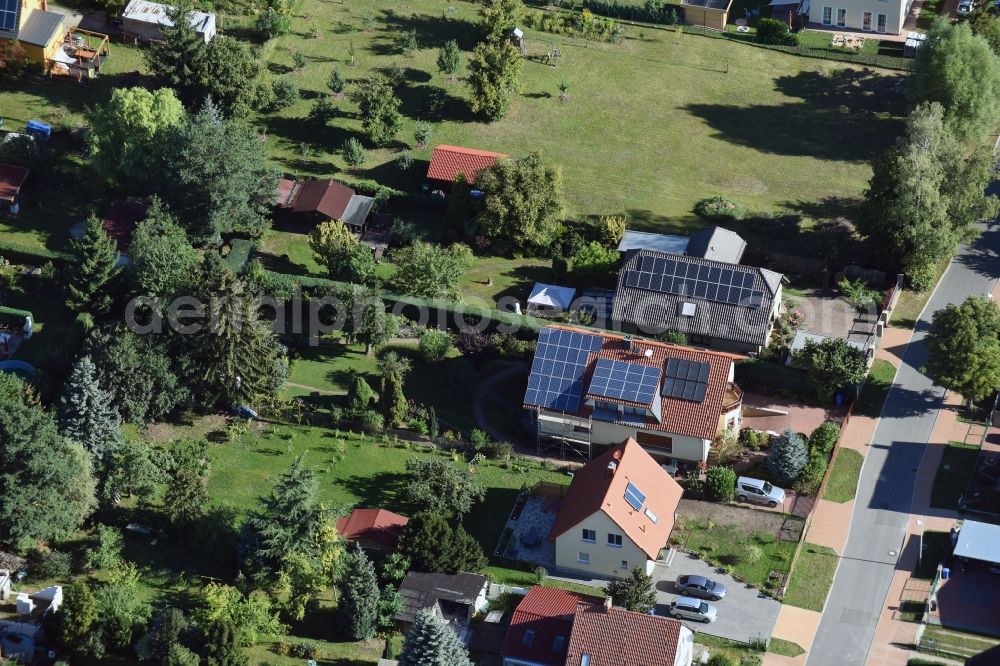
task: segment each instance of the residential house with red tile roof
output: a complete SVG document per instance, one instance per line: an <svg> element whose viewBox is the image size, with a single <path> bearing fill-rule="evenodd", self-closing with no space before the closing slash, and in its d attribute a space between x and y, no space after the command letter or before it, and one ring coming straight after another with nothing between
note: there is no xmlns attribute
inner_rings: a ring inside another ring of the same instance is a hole
<svg viewBox="0 0 1000 666"><path fill-rule="evenodd" d="M438 145L433 150L428 169L427 178L437 187L449 187L455 180L458 175L462 174L469 183L474 183L478 176L479 172L492 166L499 160L509 157L507 155L483 150L447 145Z"/></svg>
<svg viewBox="0 0 1000 666"><path fill-rule="evenodd" d="M706 462L711 444L724 429L741 427L742 390L734 383L735 364L742 356L644 340L589 329L550 325L540 330L523 406L536 412L538 451L554 448L591 457L594 450L632 439L662 463L679 462L694 464Z"/></svg>
<svg viewBox="0 0 1000 666"><path fill-rule="evenodd" d="M558 569L602 577L624 577L637 565L650 574L674 526L675 513L683 492L679 484L634 440L630 439L607 451L576 472L548 537L548 541L555 544L555 564Z"/></svg>
<svg viewBox="0 0 1000 666"><path fill-rule="evenodd" d="M636 613L614 607L600 599L553 588L533 587L515 609L502 650L503 666L578 666L582 663L591 666L690 666L693 659L694 632L675 619Z"/></svg>
<svg viewBox="0 0 1000 666"><path fill-rule="evenodd" d="M581 604L599 605L602 599L578 594L563 589L537 586L531 588L515 609L502 648L503 666L562 666L565 662L567 650L577 606Z"/></svg>
<svg viewBox="0 0 1000 666"><path fill-rule="evenodd" d="M682 623L671 618L634 612L605 605L581 605L576 608L565 666L691 666L693 659L694 632Z"/></svg>
<svg viewBox="0 0 1000 666"><path fill-rule="evenodd" d="M346 540L357 541L365 550L373 550L389 554L395 552L403 530L408 522L408 518L390 511L382 509L354 509L349 516L338 518L336 526L338 533Z"/></svg>

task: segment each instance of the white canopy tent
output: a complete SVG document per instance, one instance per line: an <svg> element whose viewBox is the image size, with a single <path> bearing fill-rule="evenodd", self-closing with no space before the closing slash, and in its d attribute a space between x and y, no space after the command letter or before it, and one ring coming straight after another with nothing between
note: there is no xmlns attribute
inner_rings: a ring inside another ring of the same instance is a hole
<svg viewBox="0 0 1000 666"><path fill-rule="evenodd" d="M541 283L536 283L533 288L528 300L528 309L537 308L555 309L564 311L568 311L573 301L575 293L575 289L571 288Z"/></svg>

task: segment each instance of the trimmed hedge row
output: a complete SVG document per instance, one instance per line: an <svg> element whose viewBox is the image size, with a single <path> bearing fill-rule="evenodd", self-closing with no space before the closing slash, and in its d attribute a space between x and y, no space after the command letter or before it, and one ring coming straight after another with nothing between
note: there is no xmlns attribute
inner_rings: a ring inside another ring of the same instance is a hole
<svg viewBox="0 0 1000 666"><path fill-rule="evenodd" d="M387 305L398 313L416 321L422 321L422 312L426 312L431 319L425 323L432 325L443 323L450 328L457 328L460 319L474 325L480 320L489 322L488 328L504 325L526 330L536 331L552 322L526 315L520 315L443 299L428 299L405 295L383 292L383 298ZM350 284L325 278L292 275L270 271L264 271L267 276L283 284L293 283L305 288L315 288L334 289L351 287Z"/></svg>

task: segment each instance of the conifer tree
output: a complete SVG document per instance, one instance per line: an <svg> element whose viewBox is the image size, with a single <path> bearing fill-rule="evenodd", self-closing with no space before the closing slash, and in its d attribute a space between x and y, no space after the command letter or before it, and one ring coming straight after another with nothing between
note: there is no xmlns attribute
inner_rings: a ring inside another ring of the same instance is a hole
<svg viewBox="0 0 1000 666"><path fill-rule="evenodd" d="M343 577L340 586L340 596L337 608L338 624L342 633L353 640L367 640L373 637L378 627L378 617L380 602L380 592L374 567L357 542L353 542L349 552Z"/></svg>
<svg viewBox="0 0 1000 666"><path fill-rule="evenodd" d="M784 432L773 440L770 449L766 464L767 469L778 483L788 485L795 481L808 462L808 452L804 438L787 427Z"/></svg>
<svg viewBox="0 0 1000 666"><path fill-rule="evenodd" d="M356 375L353 379L347 395L347 405L349 410L355 414L359 414L367 409L372 401L376 398L376 394L361 375Z"/></svg>
<svg viewBox="0 0 1000 666"><path fill-rule="evenodd" d="M113 301L108 285L121 271L117 266L119 256L116 245L103 228L102 221L92 214L85 223L82 237L73 241L72 248L77 260L67 287L67 306L77 312L87 312L97 315L107 314Z"/></svg>
<svg viewBox="0 0 1000 666"><path fill-rule="evenodd" d="M454 631L447 626L431 609L422 609L416 614L413 624L406 636L402 653L399 659L399 666L472 666L465 648Z"/></svg>
<svg viewBox="0 0 1000 666"><path fill-rule="evenodd" d="M122 445L121 419L112 404L112 396L102 389L98 383L94 364L90 356L84 356L77 360L65 386L60 405L60 428L65 436L83 445L98 465L107 459Z"/></svg>
<svg viewBox="0 0 1000 666"><path fill-rule="evenodd" d="M164 504L168 516L176 528L189 525L201 516L208 502L207 485L207 443L203 440L182 442L175 445L172 451L172 464L164 497Z"/></svg>
<svg viewBox="0 0 1000 666"><path fill-rule="evenodd" d="M207 635L206 648L206 666L244 666L248 663L248 659L243 653L238 641L237 636L232 624L227 621L217 621L211 625Z"/></svg>

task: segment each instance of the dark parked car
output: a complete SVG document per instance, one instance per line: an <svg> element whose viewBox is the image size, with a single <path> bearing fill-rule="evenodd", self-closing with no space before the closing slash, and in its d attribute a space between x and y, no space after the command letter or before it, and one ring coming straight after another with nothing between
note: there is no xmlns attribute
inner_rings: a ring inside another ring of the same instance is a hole
<svg viewBox="0 0 1000 666"><path fill-rule="evenodd" d="M681 575L676 579L675 584L678 593L689 596L705 598L716 601L725 597L727 592L726 588L723 584L710 580L705 577L696 575Z"/></svg>

